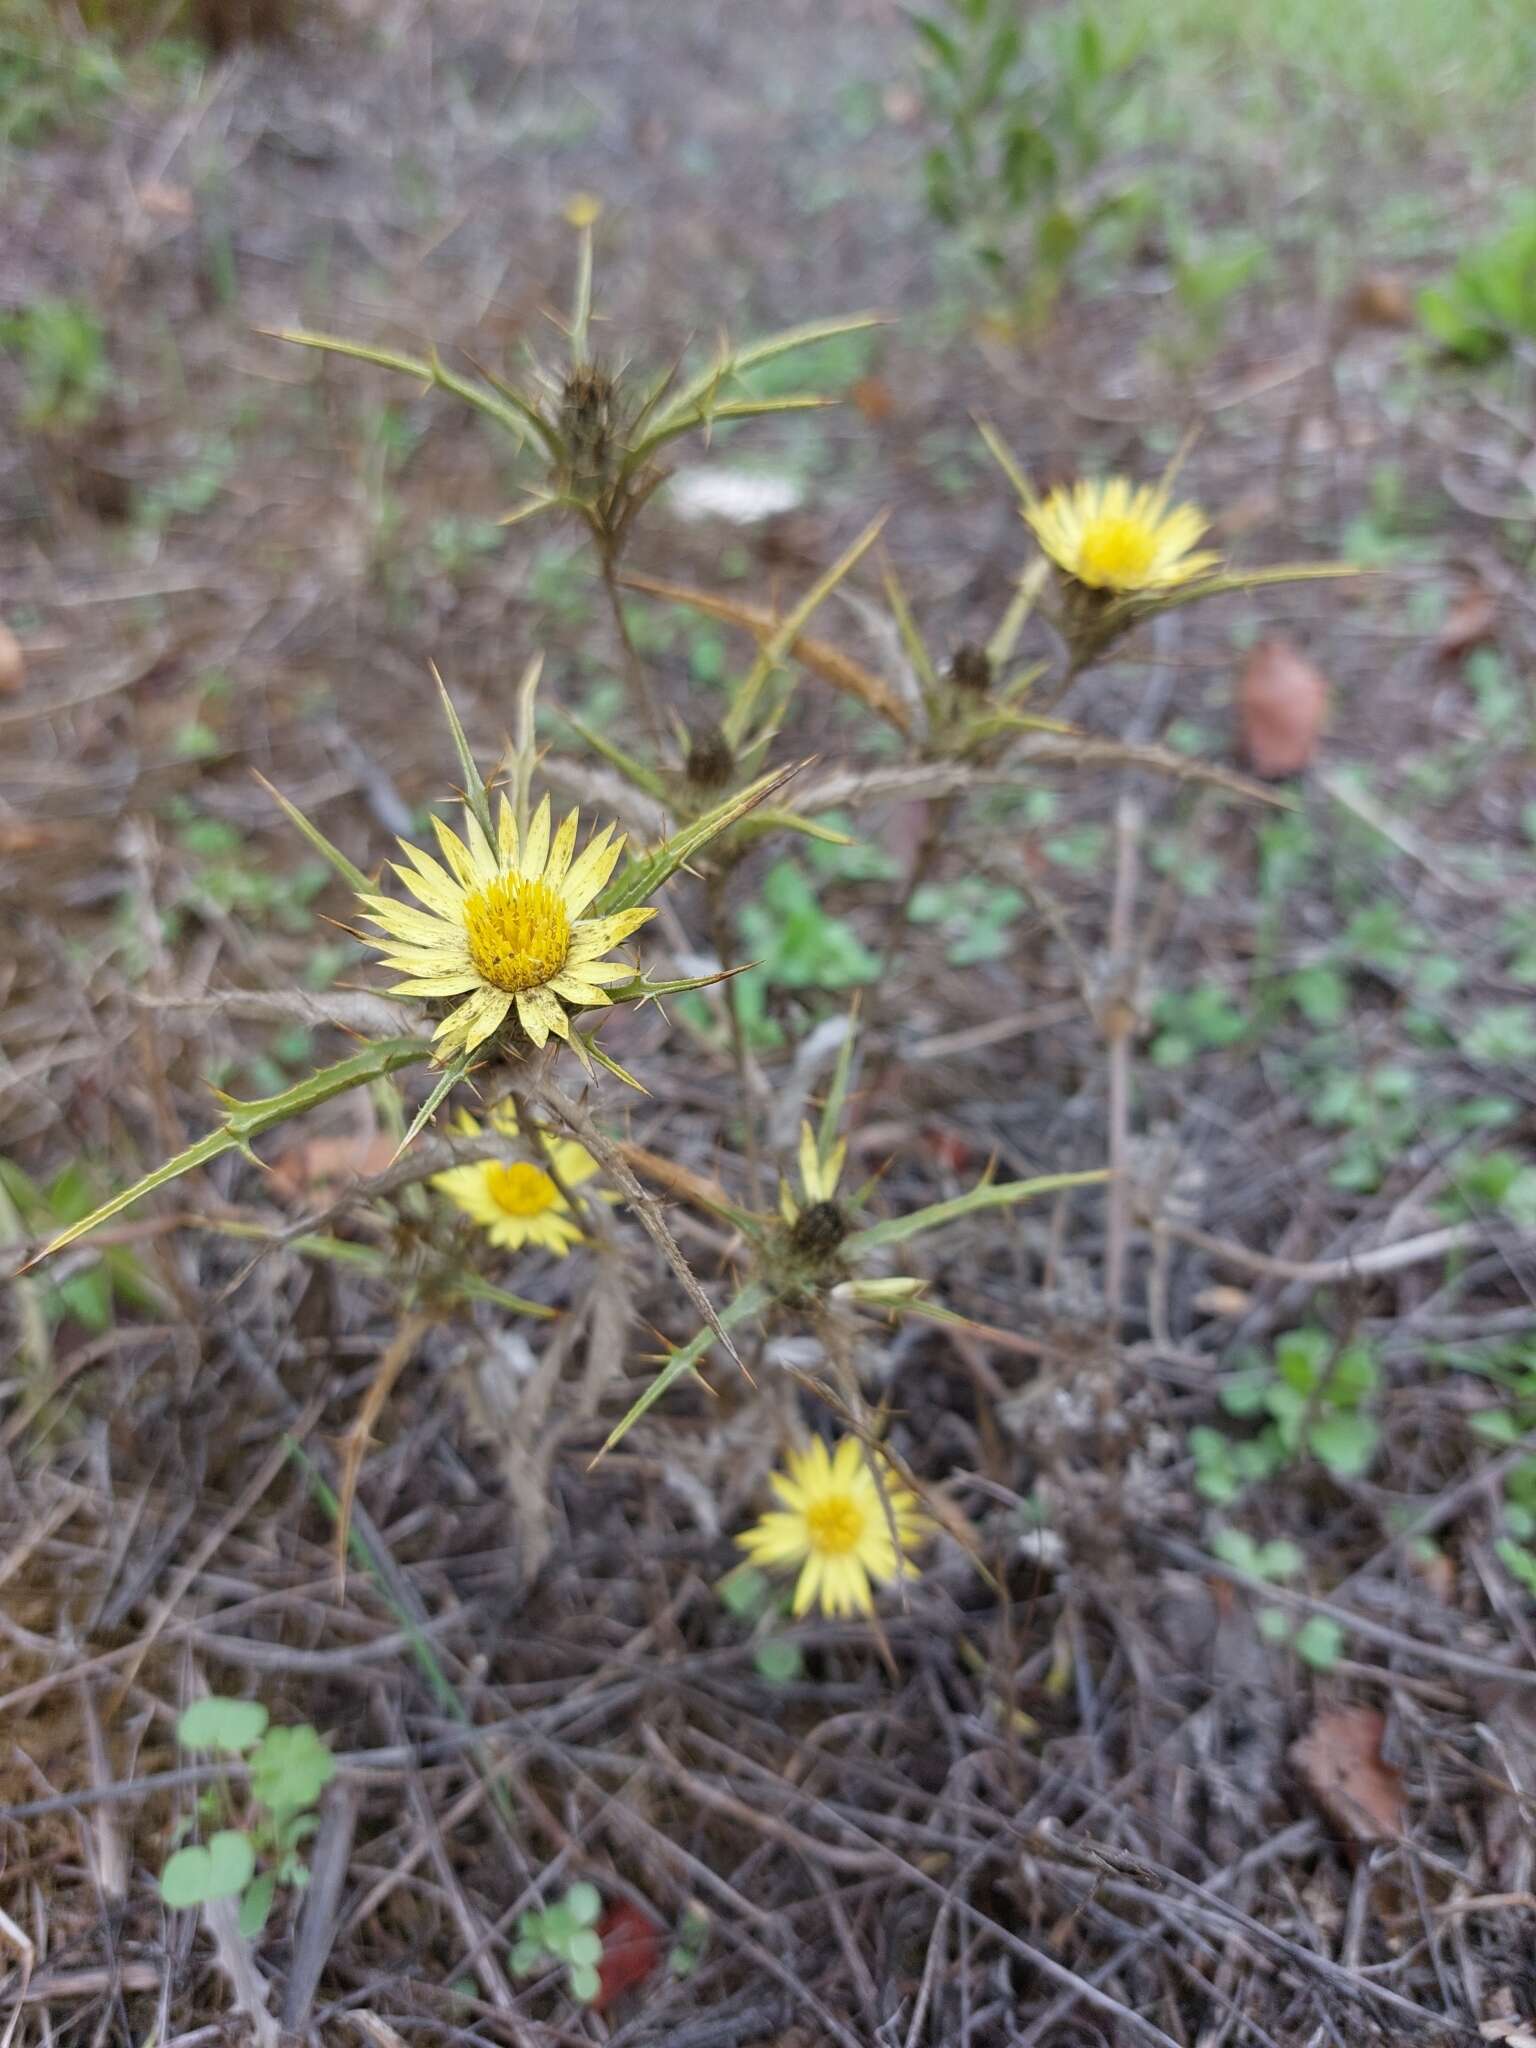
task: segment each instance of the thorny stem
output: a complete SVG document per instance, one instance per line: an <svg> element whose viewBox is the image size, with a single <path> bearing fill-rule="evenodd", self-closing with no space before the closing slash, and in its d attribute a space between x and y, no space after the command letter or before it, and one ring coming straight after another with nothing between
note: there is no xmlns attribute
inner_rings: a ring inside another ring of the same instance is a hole
<svg viewBox="0 0 1536 2048"><path fill-rule="evenodd" d="M1097 1019L1106 1047L1108 1066L1107 1144L1110 1179L1107 1191L1104 1291L1110 1333L1118 1329L1124 1306L1123 1296L1129 1213L1127 1166L1129 1145L1131 1040L1136 1025L1135 962L1132 944L1132 924L1139 871L1141 811L1132 797L1122 796L1116 812L1116 873L1109 934L1109 984L1097 1009Z"/></svg>
<svg viewBox="0 0 1536 2048"><path fill-rule="evenodd" d="M540 1086L540 1098L598 1160L620 1188L646 1232L661 1251L689 1299L733 1362L745 1372L746 1368L736 1346L678 1246L659 1203L643 1188L619 1149L579 1104L547 1081Z"/></svg>
<svg viewBox="0 0 1536 2048"><path fill-rule="evenodd" d="M743 1122L749 1204L756 1207L760 1188L760 1159L757 1128L757 1095L748 1045L733 981L727 980L720 991L727 1017ZM722 970L728 973L737 965L734 940L727 905L727 876L719 868L712 869L705 884L712 943Z"/></svg>
<svg viewBox="0 0 1536 2048"><path fill-rule="evenodd" d="M872 1024L879 999L890 988L893 962L904 935L911 906L918 891L927 879L936 860L958 802L959 792L952 792L944 796L929 800L924 834L910 868L900 901L891 914L886 944L871 994L870 1008L866 1015L866 1030ZM887 1080L895 1063L895 1048L891 1047L883 1064L870 1083L870 1093L876 1097Z"/></svg>
<svg viewBox="0 0 1536 2048"><path fill-rule="evenodd" d="M665 744L665 731L659 707L644 660L634 643L624 613L618 585L616 551L611 541L599 536L597 542L601 575L623 655L627 681L632 695L643 710L653 744L660 750Z"/></svg>
<svg viewBox="0 0 1536 2048"><path fill-rule="evenodd" d="M537 1157L574 1217L580 1220L599 1243L608 1244L611 1240L599 1203L588 1201L569 1185L557 1166L552 1145L544 1142L555 1135L536 1119L520 1093L516 1089L509 1091L519 1132L531 1152Z"/></svg>

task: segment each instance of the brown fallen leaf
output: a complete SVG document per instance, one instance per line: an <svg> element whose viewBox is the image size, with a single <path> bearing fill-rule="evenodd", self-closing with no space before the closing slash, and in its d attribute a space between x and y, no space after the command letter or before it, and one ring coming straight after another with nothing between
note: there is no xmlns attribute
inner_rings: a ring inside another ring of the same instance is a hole
<svg viewBox="0 0 1536 2048"><path fill-rule="evenodd" d="M336 1192L352 1181L367 1179L387 1169L396 1153L396 1142L384 1133L313 1139L288 1148L271 1164L270 1181L285 1198L291 1200Z"/></svg>
<svg viewBox="0 0 1536 2048"><path fill-rule="evenodd" d="M61 842L58 829L37 821L7 818L0 818L0 854L15 855L45 850L56 846Z"/></svg>
<svg viewBox="0 0 1536 2048"><path fill-rule="evenodd" d="M1326 722L1329 688L1325 676L1289 641L1276 637L1259 641L1251 652L1238 682L1238 745L1242 759L1256 774L1273 780L1298 774L1312 762Z"/></svg>
<svg viewBox="0 0 1536 2048"><path fill-rule="evenodd" d="M1407 282L1395 272L1367 272L1357 282L1348 300L1348 315L1355 324L1393 327L1410 327L1414 320L1413 298Z"/></svg>
<svg viewBox="0 0 1536 2048"><path fill-rule="evenodd" d="M1233 1285L1217 1283L1202 1290L1194 1297L1193 1305L1200 1313L1216 1318L1229 1318L1246 1314L1253 1305L1254 1296L1246 1290Z"/></svg>
<svg viewBox="0 0 1536 2048"><path fill-rule="evenodd" d="M0 620L0 695L13 694L22 688L25 672L25 657L20 643L8 625Z"/></svg>
<svg viewBox="0 0 1536 2048"><path fill-rule="evenodd" d="M191 219L194 209L193 197L186 188L162 181L150 181L139 189L138 197L141 206L146 213L161 219Z"/></svg>
<svg viewBox="0 0 1536 2048"><path fill-rule="evenodd" d="M1359 1842L1400 1838L1404 1825L1404 1799L1400 1771L1382 1760L1381 1745L1385 1724L1381 1711L1363 1706L1333 1709L1320 1714L1307 1734L1291 1745L1290 1758L1326 1812Z"/></svg>
<svg viewBox="0 0 1536 2048"><path fill-rule="evenodd" d="M1473 583L1464 587L1446 614L1436 639L1436 650L1442 658L1452 659L1492 639L1499 609L1493 595L1484 585Z"/></svg>

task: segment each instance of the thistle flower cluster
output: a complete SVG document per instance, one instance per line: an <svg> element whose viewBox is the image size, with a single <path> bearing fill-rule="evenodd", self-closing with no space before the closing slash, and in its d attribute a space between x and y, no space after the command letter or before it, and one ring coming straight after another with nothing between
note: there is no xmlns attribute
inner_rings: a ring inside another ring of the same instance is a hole
<svg viewBox="0 0 1536 2048"><path fill-rule="evenodd" d="M735 1294L714 1309L619 1145L561 1092L554 1076L567 1051L593 1082L599 1068L640 1088L599 1041L613 1009L728 982L726 880L767 835L847 840L821 813L887 792L923 793L926 775L947 805L976 767L1002 773L1020 739L1072 749L1090 736L1047 715L1056 693L1136 626L1166 607L1265 583L1347 571L1325 563L1237 573L1206 545L1206 515L1173 497L1174 471L1152 485L1118 477L1068 482L1040 497L990 426L982 434L1012 484L1040 557L1022 568L995 631L934 659L894 568L882 571L898 657L875 669L810 630L815 612L876 546L884 519L874 520L799 598L782 607L617 573L635 519L664 479L669 445L716 423L822 406L820 394L761 397L749 381L754 368L810 344L872 325L865 316L796 328L744 349L724 346L699 374L642 380L599 359L591 343L592 209L583 209L567 362L557 368L530 359L511 380L330 336L292 332L285 339L414 378L476 408L516 441L527 489L504 523L562 513L583 523L595 545L629 677L657 749L650 759L564 715L563 724L623 778L662 826L638 854L611 821L584 835L576 808L557 820L548 794L534 801L536 660L516 693L516 732L498 788L482 778L446 690L442 701L459 767L461 816L432 819L432 849L402 839L389 886L360 870L284 797L276 798L293 824L345 879L408 1024L263 1102L225 1102L219 1127L56 1238L57 1251L177 1175L237 1150L286 1117L428 1061L437 1071L401 1142L403 1154L461 1088L481 1093L480 1115L455 1100L425 1178L437 1199L423 1223L437 1262L415 1298L441 1314L468 1300L547 1317L550 1307L509 1294L471 1270L476 1239L497 1255L590 1256L612 1237L601 1204L624 1200L671 1265L704 1326L670 1355L607 1439L611 1446L673 1385L749 1326L807 1330L820 1341L825 1378L854 1429L835 1446L803 1441L771 1483L779 1504L738 1540L753 1563L795 1570L794 1612L869 1613L877 1586L907 1577L927 1520L862 1406L857 1365L874 1319L965 1320L930 1297L921 1274L889 1269L892 1249L968 1217L1109 1178L1102 1168L1001 1183L988 1174L961 1195L900 1216L868 1217L869 1191L845 1187L856 1020L851 1020L818 1121L806 1120L772 1211L749 1210L697 1176L672 1171L673 1190L730 1223L744 1270ZM717 718L676 721L670 750L620 603L620 586L698 611L750 637L754 653ZM774 799L804 764L773 764L795 691L808 679L853 701L897 736L906 756L895 769L800 777L793 809ZM721 959L706 972L657 981L632 946L657 916L656 897L683 869L705 882ZM1019 661L1016 651L1037 605L1065 647L1065 661ZM312 1233L306 1251L368 1266L365 1248ZM754 1110L740 1015L728 1007L745 1115ZM932 826L907 896L942 832Z"/></svg>

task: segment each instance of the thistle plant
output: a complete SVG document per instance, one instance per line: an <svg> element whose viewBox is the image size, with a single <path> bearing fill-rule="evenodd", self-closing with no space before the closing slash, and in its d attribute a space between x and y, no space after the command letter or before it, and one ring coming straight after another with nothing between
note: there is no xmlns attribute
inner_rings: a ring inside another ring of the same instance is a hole
<svg viewBox="0 0 1536 2048"><path fill-rule="evenodd" d="M608 1436L602 1452L610 1451L669 1388L686 1375L694 1374L721 1330L730 1331L750 1320L807 1327L820 1341L828 1376L809 1383L857 1416L861 1400L851 1364L864 1318L910 1315L965 1325L967 1319L926 1298L922 1277L885 1271L887 1251L934 1230L988 1210L1018 1206L1052 1193L1101 1183L1108 1177L1103 1169L1044 1175L1007 1183L985 1178L961 1196L866 1225L859 1220L871 1188L844 1198L840 1189L849 1144L839 1131L848 1095L857 1031L850 1021L818 1125L802 1124L796 1159L798 1194L787 1175L781 1178L776 1211L766 1214L737 1206L706 1182L666 1175L664 1162L646 1161L683 1198L728 1221L740 1232L748 1251L748 1276L712 1324L667 1357L651 1382Z"/></svg>
<svg viewBox="0 0 1536 2048"><path fill-rule="evenodd" d="M717 424L818 409L834 401L814 391L761 397L750 390L751 372L800 349L875 325L877 316L865 314L792 328L742 347L723 342L705 367L685 378L678 363L642 382L625 362L605 360L593 337L593 210L582 207L574 217L578 224L577 278L568 321L565 363L544 362L531 350L511 380L475 363L469 376L445 366L435 346L418 357L331 335L287 328L276 333L284 341L376 365L440 390L470 406L509 435L532 469L524 496L501 523L513 526L538 515L563 513L580 521L593 540L630 682L656 740L663 731L646 670L626 626L617 588L618 565L642 509L670 474L662 452L691 433L708 435Z"/></svg>
<svg viewBox="0 0 1536 2048"><path fill-rule="evenodd" d="M462 1310L578 1325L607 1301L580 1422L609 1425L633 1290L615 1255L638 1224L688 1302L695 1335L675 1344L605 1437L609 1449L719 1348L739 1366L736 1332L803 1340L780 1380L833 1411L847 1434L839 1448L796 1449L776 1488L782 1509L745 1542L760 1563L797 1566L796 1611L868 1612L875 1585L902 1576L919 1527L914 1490L867 1404L865 1368L893 1319L965 1324L904 1250L949 1225L1107 1182L1106 1295L1117 1302L1127 1214L1125 1045L1135 1006L1112 973L1096 979L1038 883L1026 879L1067 950L1112 1056L1105 1164L1005 1181L988 1170L955 1197L897 1212L848 1178L857 1022L850 1021L820 1111L806 1117L771 1198L760 1170L786 1149L733 992L738 915L751 905L754 852L772 835L849 846L862 809L881 800L928 800L928 827L901 891L886 905L885 962L870 1007L889 1001L894 957L917 888L945 852L958 809L975 790L1035 782L1050 763L1099 761L1205 779L1234 794L1264 796L1240 778L1149 745L1131 746L1053 715L1073 680L1169 605L1342 570L1331 563L1237 570L1204 545L1205 515L1173 500L1174 470L1154 484L1075 482L1040 499L995 431L982 427L1040 552L1020 566L989 632L944 648L925 633L875 518L782 606L620 571L620 557L662 480L668 446L715 423L823 405L817 393L760 398L747 381L754 366L870 323L865 315L802 327L643 383L593 342L591 222L582 228L565 363L528 362L513 380L320 334L288 333L287 340L411 376L473 407L513 438L530 472L510 525L547 512L578 519L595 546L646 736L595 729L557 706L562 749L543 754L535 736L541 660L530 660L505 707L514 736L487 775L446 689L437 684L455 766L452 812L364 872L285 796L270 792L288 822L344 883L357 933L387 976L377 991L244 993L230 999L354 1034L346 1056L261 1101L222 1098L215 1128L57 1234L41 1256L59 1252L176 1178L237 1152L256 1167L255 1141L277 1125L365 1087L400 1143L389 1168L301 1226L278 1231L215 1213L203 1225L351 1267L394 1294L401 1322L348 1441L344 1508L374 1420L424 1328ZM743 1156L745 1194L620 1139L613 1113L645 1086L602 1041L613 1014L724 985L737 1085L728 1107ZM750 647L719 703L665 721L625 620L620 590L687 608L744 634ZM802 692L833 692L883 740L882 758L809 766L782 746ZM732 1286L717 1302L699 1281L641 1176L731 1229ZM849 585L877 564L884 601L878 661L852 655L822 623L834 602L875 617ZM598 1276L554 1306L508 1291L500 1262L543 1253ZM604 816L592 828L535 784L585 783L588 814L595 773ZM534 1488L544 1483L564 1421L554 1416L526 1454ZM562 1350L529 1403L556 1399ZM364 1240L326 1229L333 1216L368 1220ZM657 933L682 970L661 971Z"/></svg>

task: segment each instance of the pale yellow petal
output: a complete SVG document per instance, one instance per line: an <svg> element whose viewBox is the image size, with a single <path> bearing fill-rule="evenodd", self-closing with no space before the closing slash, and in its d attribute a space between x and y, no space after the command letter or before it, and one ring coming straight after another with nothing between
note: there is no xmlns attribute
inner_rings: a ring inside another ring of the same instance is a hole
<svg viewBox="0 0 1536 2048"><path fill-rule="evenodd" d="M579 960L574 962L568 959L562 971L564 976L594 987L610 983L626 981L634 978L634 968L622 961Z"/></svg>
<svg viewBox="0 0 1536 2048"><path fill-rule="evenodd" d="M434 1039L468 1052L473 1050L501 1027L512 1005L512 995L486 985L472 994L439 1027Z"/></svg>
<svg viewBox="0 0 1536 2048"><path fill-rule="evenodd" d="M521 872L526 879L539 879L543 877L550 848L550 831L551 813L550 800L547 793L541 801L530 824L527 841L522 854Z"/></svg>
<svg viewBox="0 0 1536 2048"><path fill-rule="evenodd" d="M824 1571L824 1560L818 1555L814 1554L807 1558L798 1580L792 1600L792 1613L798 1618L807 1613L817 1599Z"/></svg>
<svg viewBox="0 0 1536 2048"><path fill-rule="evenodd" d="M497 849L500 867L503 871L517 868L519 841L515 817L509 799L503 794L499 801L497 820Z"/></svg>
<svg viewBox="0 0 1536 2048"><path fill-rule="evenodd" d="M494 879L501 871L501 864L488 836L471 810L466 805L464 811L465 836L473 860L477 884L481 885Z"/></svg>
<svg viewBox="0 0 1536 2048"><path fill-rule="evenodd" d="M625 847L626 840L623 835L609 841L610 826L598 838L593 840L574 863L560 886L560 894L570 917L577 919L607 883Z"/></svg>
<svg viewBox="0 0 1536 2048"><path fill-rule="evenodd" d="M418 868L390 862L392 870L409 892L433 914L447 923L462 923L463 894L439 868L434 878L424 875Z"/></svg>
<svg viewBox="0 0 1536 2048"><path fill-rule="evenodd" d="M547 985L518 992L516 999L518 1021L536 1047L543 1047L551 1033L564 1037L566 1033L566 1017L558 999Z"/></svg>
<svg viewBox="0 0 1536 2048"><path fill-rule="evenodd" d="M430 884L438 884L456 899L462 894L459 887L451 873L422 847L414 842L402 839L396 843L419 874Z"/></svg>
<svg viewBox="0 0 1536 2048"><path fill-rule="evenodd" d="M801 1124L798 1153L798 1163L802 1189L807 1202L816 1203L824 1199L820 1161L815 1135L809 1122L803 1120Z"/></svg>
<svg viewBox="0 0 1536 2048"><path fill-rule="evenodd" d="M611 1007L611 999L603 989L584 980L579 972L558 974L546 985L551 992L578 1007Z"/></svg>
<svg viewBox="0 0 1536 2048"><path fill-rule="evenodd" d="M562 822L556 834L546 863L544 879L552 886L558 887L568 873L579 827L579 812L573 808Z"/></svg>
<svg viewBox="0 0 1536 2048"><path fill-rule="evenodd" d="M394 995L407 995L426 998L450 996L465 993L479 985L479 978L472 968L462 972L412 978L391 985L387 993Z"/></svg>
<svg viewBox="0 0 1536 2048"><path fill-rule="evenodd" d="M597 918L578 920L573 931L571 952L579 957L590 957L607 951L621 943L657 915L656 906L639 906L632 909Z"/></svg>
<svg viewBox="0 0 1536 2048"><path fill-rule="evenodd" d="M599 1171L598 1163L585 1147L573 1140L560 1139L554 1141L549 1149L555 1170L568 1187L577 1187Z"/></svg>
<svg viewBox="0 0 1536 2048"><path fill-rule="evenodd" d="M469 849L443 820L435 815L430 820L449 869L467 891L479 886L475 865Z"/></svg>

